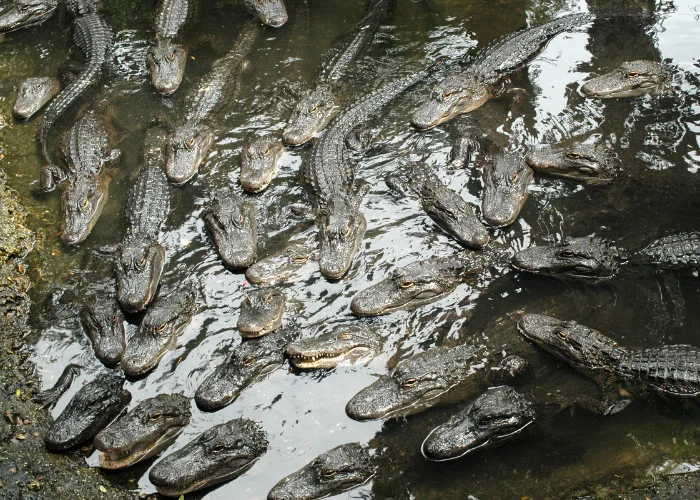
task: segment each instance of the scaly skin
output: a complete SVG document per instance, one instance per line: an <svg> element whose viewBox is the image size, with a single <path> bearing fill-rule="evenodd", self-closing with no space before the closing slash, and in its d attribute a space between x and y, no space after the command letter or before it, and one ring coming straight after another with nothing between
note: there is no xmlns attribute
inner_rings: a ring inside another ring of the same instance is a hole
<svg viewBox="0 0 700 500"><path fill-rule="evenodd" d="M192 16L195 0L161 0L155 15L154 25L156 37L154 44L149 47L147 54L147 61L151 76L151 81L155 90L164 95L169 95L176 91L183 78L187 57L187 53L184 47L176 42L184 26Z"/></svg>
<svg viewBox="0 0 700 500"><path fill-rule="evenodd" d="M81 309L80 314L81 323L90 341L96 356L105 366L113 366L118 364L126 347L126 342L124 324L124 316L115 295L103 295L89 298Z"/></svg>
<svg viewBox="0 0 700 500"><path fill-rule="evenodd" d="M282 325L283 316L285 308L286 299L284 294L276 288L264 288L255 290L247 294L241 304L240 315L237 324L237 328L243 338L255 338L263 336L279 329Z"/></svg>
<svg viewBox="0 0 700 500"><path fill-rule="evenodd" d="M287 22L288 18L284 2L283 0L242 0L243 4L252 12L259 21L268 26L279 28Z"/></svg>
<svg viewBox="0 0 700 500"><path fill-rule="evenodd" d="M612 182L617 175L620 168L620 161L617 155L608 144L601 142L594 144L588 144L576 141L570 144L555 144L549 148L530 151L525 158L525 162L535 171L588 184L606 184Z"/></svg>
<svg viewBox="0 0 700 500"><path fill-rule="evenodd" d="M0 33L7 33L22 28L40 24L52 16L58 5L58 0L10 0L10 4L0 16Z"/></svg>
<svg viewBox="0 0 700 500"><path fill-rule="evenodd" d="M81 366L74 364L68 364L58 379L55 385L51 388L35 394L32 399L43 408L48 409L52 409L56 404L60 398L70 387L76 376L80 374Z"/></svg>
<svg viewBox="0 0 700 500"><path fill-rule="evenodd" d="M596 98L624 98L659 92L671 76L668 66L652 61L639 60L624 63L617 69L609 73L587 81L581 88L581 93L587 97Z"/></svg>
<svg viewBox="0 0 700 500"><path fill-rule="evenodd" d="M528 189L534 174L533 170L528 166L518 154L506 153L499 155L485 167L483 176L484 188L482 199L482 215L488 224L495 227L503 227L512 224L517 218L528 196Z"/></svg>
<svg viewBox="0 0 700 500"><path fill-rule="evenodd" d="M210 206L203 212L202 216L219 255L227 267L234 270L248 267L254 262L257 254L257 245L258 239L256 210L252 203L245 202L243 198L233 193L229 189L225 188L217 191L212 198Z"/></svg>
<svg viewBox="0 0 700 500"><path fill-rule="evenodd" d="M248 268L246 272L246 278L249 282L260 285L265 284L275 284L287 281L295 277L298 272L302 268L311 260L315 260L318 258L317 245L306 241L300 242L292 242L279 251L264 258L259 260Z"/></svg>
<svg viewBox="0 0 700 500"><path fill-rule="evenodd" d="M32 77L26 79L21 85L13 109L14 116L19 120L27 120L40 110L40 109L60 91L60 83L57 78L45 77Z"/></svg>
<svg viewBox="0 0 700 500"><path fill-rule="evenodd" d="M296 367L302 369L331 369L347 361L354 363L362 361L368 361L378 354L385 340L371 328L360 324L337 325L326 333L320 333L317 337L295 341L287 345L286 352L292 364Z"/></svg>
<svg viewBox="0 0 700 500"><path fill-rule="evenodd" d="M284 146L278 137L271 135L257 137L248 137L244 142L241 155L241 160L240 183L244 190L251 193L258 193L267 188L277 172L277 164L279 159L284 151Z"/></svg>

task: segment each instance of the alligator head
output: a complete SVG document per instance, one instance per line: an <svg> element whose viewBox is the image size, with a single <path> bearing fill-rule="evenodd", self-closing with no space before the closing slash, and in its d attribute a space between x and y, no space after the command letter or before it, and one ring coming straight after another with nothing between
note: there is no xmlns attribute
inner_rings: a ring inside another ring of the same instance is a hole
<svg viewBox="0 0 700 500"><path fill-rule="evenodd" d="M256 257L257 251L257 221L255 208L251 203L247 203L227 190L217 191L214 196L210 207L205 210L202 215L208 229L212 236L217 250L225 265L232 269L244 268L252 264Z"/></svg>
<svg viewBox="0 0 700 500"><path fill-rule="evenodd" d="M293 365L301 369L328 369L333 368L345 361L355 362L370 359L378 353L384 342L383 338L373 329L363 325L338 325L328 332L314 338L299 340L288 345L286 351Z"/></svg>
<svg viewBox="0 0 700 500"><path fill-rule="evenodd" d="M484 188L482 202L482 215L487 223L495 227L501 227L509 225L516 220L528 196L528 189L534 174L533 170L518 156L514 154L504 154L499 156L484 169Z"/></svg>
<svg viewBox="0 0 700 500"><path fill-rule="evenodd" d="M332 119L338 108L331 86L327 84L320 84L302 97L293 111L283 132L283 139L285 144L296 146L303 144L311 139L317 133L324 129Z"/></svg>
<svg viewBox="0 0 700 500"><path fill-rule="evenodd" d="M58 451L66 450L83 442L93 437L116 417L129 403L131 399L131 393L123 388L125 378L111 374L100 374L91 382L82 387L71 400L63 411L56 419L44 437L44 443L48 449Z"/></svg>
<svg viewBox="0 0 700 500"><path fill-rule="evenodd" d="M187 54L183 48L169 39L161 39L153 46L149 47L147 54L147 61L150 71L152 84L155 90L164 95L169 95L176 91L180 84L183 78L186 64Z"/></svg>
<svg viewBox="0 0 700 500"><path fill-rule="evenodd" d="M461 73L448 76L433 89L428 101L417 108L411 118L412 125L420 130L427 130L439 125L461 114L467 113L479 108L493 96L490 87L474 76Z"/></svg>
<svg viewBox="0 0 700 500"><path fill-rule="evenodd" d="M68 182L61 199L62 203L61 234L60 238L62 242L68 245L75 245L84 241L90 233L102 212L108 196L108 185L104 178L100 179L89 179L80 177Z"/></svg>
<svg viewBox="0 0 700 500"><path fill-rule="evenodd" d="M77 16L81 16L96 12L99 4L99 0L67 0L66 3L67 10L73 15Z"/></svg>
<svg viewBox="0 0 700 500"><path fill-rule="evenodd" d="M187 122L175 130L171 137L167 147L166 174L170 182L176 185L180 185L189 181L196 173L200 164L205 162L206 156L214 141L214 135L210 128L204 125L191 122Z"/></svg>
<svg viewBox="0 0 700 500"><path fill-rule="evenodd" d="M95 438L94 443L96 448L102 452L99 457L100 467L107 469L121 469L154 456L160 453L174 443L177 438L191 421L190 400L181 394L161 394L157 396L140 402L136 407L101 431Z"/></svg>
<svg viewBox="0 0 700 500"><path fill-rule="evenodd" d="M669 73L662 63L643 60L622 63L619 68L609 73L587 81L581 88L581 92L587 97L604 98L615 98L634 97L658 90L669 77Z"/></svg>
<svg viewBox="0 0 700 500"><path fill-rule="evenodd" d="M479 449L492 447L518 435L535 420L535 413L531 405L524 397L508 386L491 387L472 403L443 424L432 430L422 444L422 453L428 460L441 461L455 459Z"/></svg>
<svg viewBox="0 0 700 500"><path fill-rule="evenodd" d="M80 317L82 325L91 343L97 358L106 365L111 366L119 363L126 346L124 323L124 317L118 302L113 296L104 297L96 296L87 301L80 311Z"/></svg>
<svg viewBox="0 0 700 500"><path fill-rule="evenodd" d="M371 458L368 450L358 443L347 443L332 449L320 455L301 469L283 479L272 488L268 495L268 500L313 500L335 495L356 487L368 481L376 473L376 467Z"/></svg>
<svg viewBox="0 0 700 500"><path fill-rule="evenodd" d="M319 234L319 262L321 273L329 279L340 279L350 268L353 259L358 250L367 226L365 217L356 206L360 203L346 203L344 199L342 202L330 204L320 215Z"/></svg>
<svg viewBox="0 0 700 500"><path fill-rule="evenodd" d="M311 259L317 258L316 245L313 243L301 242L303 243L292 242L281 250L258 261L249 267L246 272L246 278L249 282L257 284L272 284L285 281L291 277Z"/></svg>
<svg viewBox="0 0 700 500"><path fill-rule="evenodd" d="M275 175L277 171L277 163L284 150L284 146L277 136L270 135L259 137L247 138L243 146L241 156L241 162L240 183L245 191L253 193L257 193L262 191L267 188Z"/></svg>
<svg viewBox="0 0 700 500"><path fill-rule="evenodd" d="M620 251L607 240L596 237L581 237L568 239L556 244L545 246L534 246L516 253L512 259L512 264L516 269L563 278L595 282L608 279L616 275L619 267Z"/></svg>
<svg viewBox="0 0 700 500"><path fill-rule="evenodd" d="M533 169L539 172L570 179L589 184L603 184L611 182L617 175L619 164L619 158L609 145L604 143L590 144L575 142L569 145L556 145L550 148L528 152L525 158L526 163Z"/></svg>
<svg viewBox="0 0 700 500"><path fill-rule="evenodd" d="M288 18L284 2L283 0L243 0L243 2L263 24L277 28L283 25L287 22Z"/></svg>
<svg viewBox="0 0 700 500"><path fill-rule="evenodd" d="M239 418L217 425L206 431L182 448L160 460L150 471L149 478L161 494L175 497L231 480L243 474L267 451L268 444L267 435L256 422L243 418Z"/></svg>
<svg viewBox="0 0 700 500"><path fill-rule="evenodd" d="M7 10L0 15L0 33L6 33L28 26L41 23L50 17L54 12L58 4L58 0L10 0Z"/></svg>
<svg viewBox="0 0 700 500"><path fill-rule="evenodd" d="M165 248L156 241L137 239L139 240L127 240L120 246L116 263L116 271L119 301L124 310L131 313L138 312L146 308L153 298L158 287L165 263Z"/></svg>
<svg viewBox="0 0 700 500"><path fill-rule="evenodd" d="M246 295L241 305L239 318L237 323L237 327L243 338L255 338L260 337L276 330L281 327L286 300L284 294L276 288L264 288L255 290Z"/></svg>
<svg viewBox="0 0 700 500"><path fill-rule="evenodd" d="M57 78L45 77L33 77L27 79L22 82L13 109L13 113L16 118L20 120L27 120L37 112L60 91L60 83Z"/></svg>

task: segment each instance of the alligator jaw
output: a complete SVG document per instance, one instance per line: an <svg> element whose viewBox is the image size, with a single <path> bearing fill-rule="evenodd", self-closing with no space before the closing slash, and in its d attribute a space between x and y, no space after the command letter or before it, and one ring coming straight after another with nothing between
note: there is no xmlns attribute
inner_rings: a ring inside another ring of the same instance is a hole
<svg viewBox="0 0 700 500"><path fill-rule="evenodd" d="M27 120L37 112L60 91L60 83L57 78L41 77L35 78L27 78L21 85L13 110L14 116L19 120Z"/></svg>
<svg viewBox="0 0 700 500"><path fill-rule="evenodd" d="M164 434L159 436L153 441L146 443L139 443L127 450L122 451L102 452L99 456L99 465L101 468L113 470L125 468L137 463L154 454L154 450L158 450L162 449L175 440L182 432L186 426L178 426L169 428Z"/></svg>
<svg viewBox="0 0 700 500"><path fill-rule="evenodd" d="M320 238L319 262L321 272L327 279L339 279L343 277L350 267L354 257L358 250L366 229L366 220L362 212L355 212L349 219L348 223L338 223L333 216L324 216L321 222L319 234Z"/></svg>
<svg viewBox="0 0 700 500"><path fill-rule="evenodd" d="M157 242L127 242L120 250L120 254L116 268L119 302L126 312L134 313L141 311L150 303L156 292L165 263L165 248Z"/></svg>
<svg viewBox="0 0 700 500"><path fill-rule="evenodd" d="M149 48L147 55L147 61L150 71L152 84L155 90L161 94L166 95L170 95L178 89L183 78L186 64L187 54L183 48L167 39L163 39L158 41L157 45Z"/></svg>
<svg viewBox="0 0 700 500"><path fill-rule="evenodd" d="M288 347L287 352L294 366L301 369L327 369L334 368L347 359L360 359L366 356L371 352L370 348L363 346L357 346L345 351L327 352L320 352L313 354L307 354L292 350Z"/></svg>
<svg viewBox="0 0 700 500"><path fill-rule="evenodd" d="M168 145L167 150L166 175L172 184L181 185L189 181L196 173L200 164L205 162L206 156L214 141L214 134L209 128L186 125L176 131Z"/></svg>
<svg viewBox="0 0 700 500"><path fill-rule="evenodd" d="M614 71L590 80L583 84L580 90L586 97L601 98L622 98L639 96L657 90L668 78L668 74L662 64L656 62L640 60L641 61L626 62Z"/></svg>
<svg viewBox="0 0 700 500"><path fill-rule="evenodd" d="M412 125L419 130L428 130L448 121L461 114L469 113L483 106L492 96L489 86L479 82L472 77L465 77L458 74L447 78L436 88L428 101L415 110L411 118ZM462 82L463 78L468 78L466 85Z"/></svg>

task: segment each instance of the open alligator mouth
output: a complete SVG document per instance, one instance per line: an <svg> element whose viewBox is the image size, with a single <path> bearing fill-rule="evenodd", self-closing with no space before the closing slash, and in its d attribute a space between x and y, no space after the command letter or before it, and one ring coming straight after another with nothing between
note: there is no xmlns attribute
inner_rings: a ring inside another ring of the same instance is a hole
<svg viewBox="0 0 700 500"><path fill-rule="evenodd" d="M185 426L174 426L152 441L137 443L127 449L117 450L101 453L99 457L99 463L101 468L108 469L121 469L132 465L158 453L164 448L170 445L179 435L184 430Z"/></svg>
<svg viewBox="0 0 700 500"><path fill-rule="evenodd" d="M293 344L287 347L287 353L295 367L302 369L332 368L346 360L351 360L355 361L371 353L371 349L364 346L359 346L346 350L310 351L303 352L295 348Z"/></svg>

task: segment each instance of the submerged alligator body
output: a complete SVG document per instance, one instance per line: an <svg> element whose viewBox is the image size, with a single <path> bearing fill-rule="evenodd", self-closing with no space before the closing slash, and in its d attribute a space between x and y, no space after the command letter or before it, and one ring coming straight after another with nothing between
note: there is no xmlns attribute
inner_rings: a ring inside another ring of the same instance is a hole
<svg viewBox="0 0 700 500"><path fill-rule="evenodd" d="M602 141L594 144L577 141L567 144L555 144L548 148L530 151L525 158L525 162L535 171L584 183L593 185L610 183L614 180L620 169L620 162L619 158L610 145Z"/></svg>
<svg viewBox="0 0 700 500"><path fill-rule="evenodd" d="M282 325L283 316L285 308L286 300L285 295L279 290L275 288L261 288L253 291L247 294L241 304L240 311L240 315L237 324L237 328L243 338L255 338L263 336L279 329Z"/></svg>
<svg viewBox="0 0 700 500"><path fill-rule="evenodd" d="M277 172L278 161L284 151L284 145L280 139L274 135L267 135L258 137L247 137L243 145L241 159L240 184L246 192L254 193L258 193L267 188Z"/></svg>
<svg viewBox="0 0 700 500"><path fill-rule="evenodd" d="M55 385L49 389L43 391L36 394L32 399L43 408L52 409L60 398L71 386L76 376L80 374L81 366L74 364L68 364L58 379Z"/></svg>
<svg viewBox="0 0 700 500"><path fill-rule="evenodd" d="M653 61L639 60L624 63L617 69L607 74L589 80L581 86L581 93L588 97L595 98L625 98L661 92L665 83L671 79L671 72L667 65Z"/></svg>
<svg viewBox="0 0 700 500"><path fill-rule="evenodd" d="M384 339L372 328L359 324L337 325L329 331L312 338L295 341L287 346L286 352L292 364L298 369L331 369L346 361L356 363L370 360L379 353L384 343Z"/></svg>
<svg viewBox="0 0 700 500"><path fill-rule="evenodd" d="M240 269L248 267L254 262L257 255L257 245L258 241L256 209L252 203L247 202L228 188L223 188L218 190L213 194L210 206L204 210L202 216L219 255L226 266L231 269Z"/></svg>
<svg viewBox="0 0 700 500"><path fill-rule="evenodd" d="M7 33L22 28L40 24L52 16L58 5L59 0L10 0L6 9L0 16L0 33Z"/></svg>
<svg viewBox="0 0 700 500"><path fill-rule="evenodd" d="M533 170L529 167L517 153L503 153L498 155L484 167L483 177L482 214L485 221L490 225L496 227L503 227L512 224L517 218L528 196L528 189L534 174Z"/></svg>
<svg viewBox="0 0 700 500"><path fill-rule="evenodd" d="M288 19L286 8L283 0L241 0L244 6L252 12L257 19L265 25L277 28L280 27L286 23Z"/></svg>
<svg viewBox="0 0 700 500"><path fill-rule="evenodd" d="M317 244L305 240L291 242L279 251L257 261L246 270L246 278L249 282L260 285L267 284L276 284L287 281L294 278L309 261L313 261L318 259L318 251Z"/></svg>
<svg viewBox="0 0 700 500"><path fill-rule="evenodd" d="M13 113L16 119L21 120L27 120L40 110L40 109L60 91L60 83L57 78L47 77L31 77L22 82L13 109Z"/></svg>

